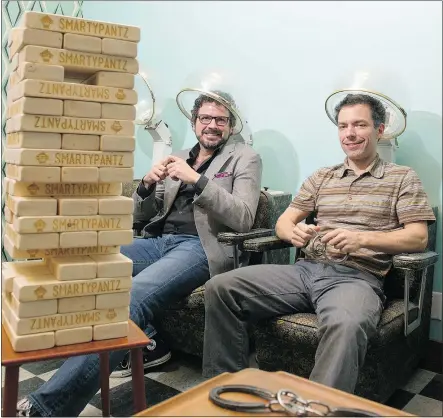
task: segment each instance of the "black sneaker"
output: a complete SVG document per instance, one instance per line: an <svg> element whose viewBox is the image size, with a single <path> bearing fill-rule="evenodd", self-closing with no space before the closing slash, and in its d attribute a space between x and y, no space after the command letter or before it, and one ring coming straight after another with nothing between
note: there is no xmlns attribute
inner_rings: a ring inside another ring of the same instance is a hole
<svg viewBox="0 0 443 418"><path fill-rule="evenodd" d="M20 417L41 417L41 416L36 409L31 403L29 399L28 398L24 398L18 402L16 407L17 411L17 416Z"/></svg>
<svg viewBox="0 0 443 418"><path fill-rule="evenodd" d="M165 363L171 359L171 353L165 342L158 336L155 338L151 337L150 342L147 346L143 348L143 365L145 370L149 368L157 366ZM130 355L129 351L123 360L111 374L110 377L113 378L123 378L131 375L132 373Z"/></svg>

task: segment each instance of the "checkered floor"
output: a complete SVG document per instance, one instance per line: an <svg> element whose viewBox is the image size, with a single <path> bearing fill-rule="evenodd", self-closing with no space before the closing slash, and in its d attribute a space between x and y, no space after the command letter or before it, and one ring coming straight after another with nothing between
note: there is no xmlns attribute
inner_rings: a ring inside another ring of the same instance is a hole
<svg viewBox="0 0 443 418"><path fill-rule="evenodd" d="M181 392L189 389L202 382L200 360L187 356L176 354L171 361L155 369L145 375L146 396L148 408ZM418 369L407 384L393 395L387 404L391 406L419 416L442 416L443 394L443 375L434 373L423 369ZM25 365L21 368L19 378L19 395L20 399L35 390L52 377L64 360L56 360ZM131 390L131 377L120 379L110 379L111 395L111 416L129 416L133 414ZM100 402L100 394L97 392L80 416L101 416ZM2 389L4 384L4 374L2 369Z"/></svg>

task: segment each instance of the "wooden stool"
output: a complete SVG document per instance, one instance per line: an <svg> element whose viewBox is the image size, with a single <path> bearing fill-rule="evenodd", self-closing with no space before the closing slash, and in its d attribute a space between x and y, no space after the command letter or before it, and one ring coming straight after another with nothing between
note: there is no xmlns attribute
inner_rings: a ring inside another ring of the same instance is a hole
<svg viewBox="0 0 443 418"><path fill-rule="evenodd" d="M136 413L146 408L145 386L142 348L146 346L150 341L143 331L130 320L128 337L106 340L55 347L50 349L32 351L20 353L13 351L8 337L2 325L2 364L5 368L5 380L3 398L3 417L15 417L18 391L19 368L23 364L60 358L66 358L83 355L94 354L100 354L100 371L102 412L103 416L110 416L109 381L109 351L131 350L133 400Z"/></svg>

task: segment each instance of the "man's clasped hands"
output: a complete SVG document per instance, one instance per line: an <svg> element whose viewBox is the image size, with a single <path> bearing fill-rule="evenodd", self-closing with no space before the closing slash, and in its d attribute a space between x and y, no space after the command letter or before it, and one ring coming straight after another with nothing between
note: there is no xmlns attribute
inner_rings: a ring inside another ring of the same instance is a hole
<svg viewBox="0 0 443 418"><path fill-rule="evenodd" d="M185 160L176 156L169 155L164 159L154 165L148 173L144 176L143 181L144 185L148 187L160 181L165 180L168 176L175 181L181 180L184 184L195 184L200 177L200 174L195 171Z"/></svg>

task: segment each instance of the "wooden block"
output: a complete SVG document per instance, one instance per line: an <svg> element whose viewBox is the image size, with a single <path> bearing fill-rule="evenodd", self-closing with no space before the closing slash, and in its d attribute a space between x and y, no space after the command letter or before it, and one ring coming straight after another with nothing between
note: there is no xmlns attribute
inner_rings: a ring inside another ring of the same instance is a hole
<svg viewBox="0 0 443 418"><path fill-rule="evenodd" d="M21 81L18 74L17 70L10 73L7 86L7 90L6 91L8 92Z"/></svg>
<svg viewBox="0 0 443 418"><path fill-rule="evenodd" d="M99 54L103 53L102 52L101 38L92 36L81 35L77 34L67 33L63 35L63 49L70 50Z"/></svg>
<svg viewBox="0 0 443 418"><path fill-rule="evenodd" d="M96 299L96 295L91 295L87 296L63 298L55 300L58 305L58 313L65 313L85 311L95 310Z"/></svg>
<svg viewBox="0 0 443 418"><path fill-rule="evenodd" d="M102 38L109 38L120 39L137 42L140 41L140 27L122 25L92 20L88 20L81 18L76 18L52 14L36 12L25 12L22 20L20 26L24 27L40 29L65 33L76 33L86 35L96 36Z"/></svg>
<svg viewBox="0 0 443 418"><path fill-rule="evenodd" d="M96 198L88 197L74 198L68 197L70 198L58 198L58 215L94 215L98 214L98 199ZM83 246L88 246L88 244L84 244Z"/></svg>
<svg viewBox="0 0 443 418"><path fill-rule="evenodd" d="M32 335L28 335L20 336L13 331L9 322L3 315L2 321L5 331L8 336L12 347L14 351L19 352L23 352L53 348L55 345L55 339L54 332L46 332Z"/></svg>
<svg viewBox="0 0 443 418"><path fill-rule="evenodd" d="M2 291L5 292L11 293L13 289L13 284L14 278L10 271L2 268L2 275L1 279L2 287Z"/></svg>
<svg viewBox="0 0 443 418"><path fill-rule="evenodd" d="M34 334L44 332L76 328L83 326L89 326L99 324L118 322L123 322L129 318L129 308L116 308L114 309L98 310L70 313L30 318L18 318L12 311L10 323L12 330L18 335Z"/></svg>
<svg viewBox="0 0 443 418"><path fill-rule="evenodd" d="M59 281L53 276L46 276L51 278L34 277L18 276L14 278L13 289L13 293L18 300L23 302L30 301L52 299L57 299L100 294L129 291L132 284L132 277L112 278L99 278L88 280Z"/></svg>
<svg viewBox="0 0 443 418"><path fill-rule="evenodd" d="M64 67L60 66L52 65L48 65L29 62L23 62L18 65L16 72L18 78L14 80L14 86L23 80L30 79L44 81L64 82Z"/></svg>
<svg viewBox="0 0 443 418"><path fill-rule="evenodd" d="M4 209L4 213L5 221L10 224L12 224L14 219L14 215L12 211L7 207L5 205Z"/></svg>
<svg viewBox="0 0 443 418"><path fill-rule="evenodd" d="M135 149L135 137L127 136L105 135L100 136L100 151L122 151L133 152Z"/></svg>
<svg viewBox="0 0 443 418"><path fill-rule="evenodd" d="M134 42L105 38L102 39L101 52L107 55L119 56L131 58L137 58L137 49L138 43Z"/></svg>
<svg viewBox="0 0 443 418"><path fill-rule="evenodd" d="M130 292L119 292L121 293L116 293L104 295L99 295L95 296L96 300L96 309L102 309L117 308L122 307L129 306L130 300Z"/></svg>
<svg viewBox="0 0 443 418"><path fill-rule="evenodd" d="M19 54L19 62L33 62L51 65L60 65L64 67L65 71L74 71L79 73L90 74L102 70L120 72L127 72L133 74L137 74L139 70L139 65L137 60L133 58L128 58L99 54L71 51L63 49L59 49L27 45Z"/></svg>
<svg viewBox="0 0 443 418"><path fill-rule="evenodd" d="M80 150L97 151L101 148L99 147L100 143L100 137L97 135L68 134L67 134L62 134L62 143L61 148L65 149L74 150ZM87 103L86 101L81 103ZM95 104L94 102L90 104Z"/></svg>
<svg viewBox="0 0 443 418"><path fill-rule="evenodd" d="M58 280L67 281L92 279L97 277L97 263L88 256L74 256L72 257L56 257L48 259L48 266L50 270Z"/></svg>
<svg viewBox="0 0 443 418"><path fill-rule="evenodd" d="M60 233L60 248L90 247L96 247L98 242L98 235L96 231L83 231L81 232L66 232Z"/></svg>
<svg viewBox="0 0 443 418"><path fill-rule="evenodd" d="M61 178L60 167L45 167L25 166L21 166L10 164L6 164L6 176L14 180L22 182L29 182L52 183L60 183Z"/></svg>
<svg viewBox="0 0 443 418"><path fill-rule="evenodd" d="M121 322L110 324L97 325L93 326L93 340L101 340L127 337L129 330L129 325L127 321Z"/></svg>
<svg viewBox="0 0 443 418"><path fill-rule="evenodd" d="M36 29L15 27L10 30L9 37L10 43L9 56L12 57L23 49L27 45L34 45L44 47L61 48L63 41L63 34L56 32L52 32Z"/></svg>
<svg viewBox="0 0 443 418"><path fill-rule="evenodd" d="M13 292L13 286L14 278L20 275L26 275L30 276L34 275L49 275L51 274L47 266L45 261L41 260L29 260L25 261L3 262L2 265L2 291L9 293ZM5 234L4 239L4 244L6 251L7 242L9 239Z"/></svg>
<svg viewBox="0 0 443 418"><path fill-rule="evenodd" d="M20 275L27 275L35 273L42 274L50 274L49 269L45 260L30 260L28 261L22 261L2 262L2 267L14 273L15 276Z"/></svg>
<svg viewBox="0 0 443 418"><path fill-rule="evenodd" d="M73 183L77 182L82 183L86 183L88 182L95 183L99 181L99 169L96 167L61 167L61 181L64 183Z"/></svg>
<svg viewBox="0 0 443 418"><path fill-rule="evenodd" d="M114 119L127 120L134 121L136 116L136 110L135 106L131 105L124 105L107 103L103 103L101 107L101 118L106 119Z"/></svg>
<svg viewBox="0 0 443 418"><path fill-rule="evenodd" d="M97 277L116 277L131 276L133 271L133 263L131 259L127 257L122 254L114 254L110 255L92 255L89 257L97 263Z"/></svg>
<svg viewBox="0 0 443 418"><path fill-rule="evenodd" d="M10 58L9 71L11 73L15 71L16 71L19 65L19 54L17 54L13 56L11 60Z"/></svg>
<svg viewBox="0 0 443 418"><path fill-rule="evenodd" d="M95 184L85 183L40 183L20 182L4 177L8 185L8 193L17 196L56 196L54 197L63 196L119 196L122 192L122 183L99 183Z"/></svg>
<svg viewBox="0 0 443 418"><path fill-rule="evenodd" d="M19 302L11 292L10 294L10 306L12 310L18 318L26 318L42 316L51 315L57 313L57 299L50 300L46 300L26 302ZM92 296L93 298L96 296Z"/></svg>
<svg viewBox="0 0 443 418"><path fill-rule="evenodd" d="M92 215L90 216L33 216L15 217L13 226L15 231L19 234L38 234L52 232L67 232L88 231L119 230L132 229L132 225L133 219L132 215ZM31 248L39 248L37 246Z"/></svg>
<svg viewBox="0 0 443 418"><path fill-rule="evenodd" d="M24 97L14 102L11 106L8 107L7 116L9 118L19 115L26 114L50 115L61 116L63 113L63 101L58 99L46 99L38 98Z"/></svg>
<svg viewBox="0 0 443 418"><path fill-rule="evenodd" d="M5 162L23 166L42 166L71 167L114 167L119 168L132 167L134 163L134 156L132 152L75 151L69 150L13 149L5 149L3 157Z"/></svg>
<svg viewBox="0 0 443 418"><path fill-rule="evenodd" d="M70 329L62 330L55 331L55 346L61 346L88 342L92 340L92 333L93 335L92 325L87 327L82 327Z"/></svg>
<svg viewBox="0 0 443 418"><path fill-rule="evenodd" d="M53 215L57 215L57 199L52 198L38 197L20 197L8 195L6 201L6 206L17 216L36 216Z"/></svg>
<svg viewBox="0 0 443 418"><path fill-rule="evenodd" d="M62 142L62 135L58 133L48 133L26 132L15 132L6 135L6 147L11 148L22 148L45 149L60 149Z"/></svg>
<svg viewBox="0 0 443 418"><path fill-rule="evenodd" d="M25 251L19 250L15 247L9 236L5 235L3 244L4 244L5 249L10 256L15 259L44 258L68 256L78 255L107 254L119 253L121 247L117 246L104 246L82 247L58 248L42 250L34 249L29 249ZM60 236L60 242L62 234L82 234L80 233L62 233ZM73 240L73 238L68 238Z"/></svg>
<svg viewBox="0 0 443 418"><path fill-rule="evenodd" d="M63 116L27 115L17 115L7 121L6 133L21 131L42 132L71 133L77 133L106 135L107 134L127 136L133 136L135 128L134 122L130 121L109 119L100 119L76 118Z"/></svg>
<svg viewBox="0 0 443 418"><path fill-rule="evenodd" d="M22 97L38 97L58 99L66 99L105 103L132 104L137 104L138 98L136 90L112 87L95 86L84 84L61 82L44 81L36 80L23 80L10 90L8 94L8 99L15 101Z"/></svg>
<svg viewBox="0 0 443 418"><path fill-rule="evenodd" d="M73 100L64 100L64 106L63 115L73 117L96 118L101 118L101 103Z"/></svg>
<svg viewBox="0 0 443 418"><path fill-rule="evenodd" d="M89 78L86 82L87 84L99 86L117 87L130 90L134 89L135 79L135 74L102 71L99 71Z"/></svg>
<svg viewBox="0 0 443 418"><path fill-rule="evenodd" d="M5 206L4 209L4 216L6 223L11 224L13 224L14 218L15 217L13 213L9 208Z"/></svg>
<svg viewBox="0 0 443 418"><path fill-rule="evenodd" d="M133 232L132 228L127 230L115 231L98 231L98 245L108 246L115 245L130 245L133 241Z"/></svg>
<svg viewBox="0 0 443 418"><path fill-rule="evenodd" d="M38 248L43 250L46 249L59 248L59 233L29 234L22 234L17 232L14 227L10 224L5 224L6 232L12 242L14 247L18 249L23 251L30 250ZM15 217L14 220L20 219Z"/></svg>
<svg viewBox="0 0 443 418"><path fill-rule="evenodd" d="M104 197L98 199L98 213L103 215L118 214L124 215L127 214L132 214L134 210L134 201L132 198L123 196L116 196L114 197Z"/></svg>
<svg viewBox="0 0 443 418"><path fill-rule="evenodd" d="M132 182L134 178L134 168L117 168L99 167L99 182L107 183L112 182Z"/></svg>

